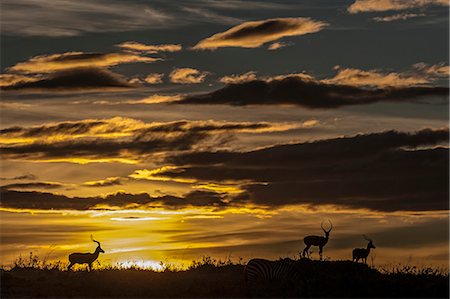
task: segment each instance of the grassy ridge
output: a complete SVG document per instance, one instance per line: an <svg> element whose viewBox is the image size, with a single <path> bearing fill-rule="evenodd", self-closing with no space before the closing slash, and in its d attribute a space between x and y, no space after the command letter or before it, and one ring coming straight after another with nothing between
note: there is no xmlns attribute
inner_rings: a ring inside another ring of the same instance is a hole
<svg viewBox="0 0 450 299"><path fill-rule="evenodd" d="M221 263L207 258L202 261L193 263L187 270L179 270L169 267L161 272L134 268L124 269L110 267L89 272L83 271L63 271L59 267L17 266L7 271L1 269L1 298L16 297L62 297L66 298L77 297L108 297L112 298L125 297L143 298L182 297L226 297L241 298L246 296L246 288L243 275L245 265L229 263ZM395 297L409 298L420 297L449 298L449 284L448 275L429 269L422 270L406 267L383 273L367 266L346 261L305 261L303 269L307 285L301 294L305 297L325 298L342 297L390 298ZM259 297L289 297L294 296L284 284L265 283L253 291L253 295Z"/></svg>

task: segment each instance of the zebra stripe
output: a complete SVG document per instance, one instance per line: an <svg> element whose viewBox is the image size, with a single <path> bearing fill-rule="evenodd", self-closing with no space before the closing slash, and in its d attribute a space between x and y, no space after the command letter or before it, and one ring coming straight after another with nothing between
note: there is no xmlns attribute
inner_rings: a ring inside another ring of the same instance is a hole
<svg viewBox="0 0 450 299"><path fill-rule="evenodd" d="M245 279L247 283L261 282L267 280L296 280L299 276L299 271L295 267L295 261L289 259L285 259L277 261L271 261L263 259L253 259L248 262L245 268Z"/></svg>

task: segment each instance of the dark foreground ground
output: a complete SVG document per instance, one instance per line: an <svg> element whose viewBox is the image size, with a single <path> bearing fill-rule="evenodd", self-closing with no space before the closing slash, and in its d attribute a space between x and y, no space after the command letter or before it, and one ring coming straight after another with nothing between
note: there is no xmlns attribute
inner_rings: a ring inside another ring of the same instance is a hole
<svg viewBox="0 0 450 299"><path fill-rule="evenodd" d="M231 265L217 266L209 264L205 264L183 271L175 271L155 272L146 270L130 269L105 269L88 272L84 271L70 272L55 269L17 268L7 271L1 270L1 298L29 297L36 298L52 297L79 298L108 297L112 298L125 297L143 298L168 297L202 297L239 298L246 297L246 289L243 274L245 265ZM307 285L303 287L301 297L329 298L340 297L390 298L396 297L407 298L417 297L430 298L449 298L449 284L448 275L437 274L431 271L423 271L417 272L408 270L396 271L389 273L381 273L364 265L345 261L324 262L310 261L305 265L306 281ZM266 283L252 291L254 297L295 297L286 284Z"/></svg>

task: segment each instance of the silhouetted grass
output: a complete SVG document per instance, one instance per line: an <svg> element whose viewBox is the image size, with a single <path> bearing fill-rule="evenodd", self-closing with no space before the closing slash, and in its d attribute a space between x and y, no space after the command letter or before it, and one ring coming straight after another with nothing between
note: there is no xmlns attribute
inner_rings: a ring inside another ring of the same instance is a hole
<svg viewBox="0 0 450 299"><path fill-rule="evenodd" d="M139 298L184 297L226 297L241 298L246 296L246 288L243 274L245 265L240 262L216 260L210 257L203 257L200 261L195 261L185 270L168 263L162 263L161 272L134 266L124 268L120 265L100 267L90 273L80 268L76 271L65 271L67 265L60 263L48 263L40 260L31 253L28 258L18 258L10 270L1 270L1 298L21 297L36 298L36 297L93 298L107 297L114 298L122 297ZM348 261L319 261L301 260L302 273L307 283L302 293L305 297L324 298L342 297L389 298L417 298L421 297L448 298L448 273L438 269L422 268L398 265L378 270L363 264L358 264ZM262 289L252 293L262 297L290 297L289 290L279 288L267 281Z"/></svg>

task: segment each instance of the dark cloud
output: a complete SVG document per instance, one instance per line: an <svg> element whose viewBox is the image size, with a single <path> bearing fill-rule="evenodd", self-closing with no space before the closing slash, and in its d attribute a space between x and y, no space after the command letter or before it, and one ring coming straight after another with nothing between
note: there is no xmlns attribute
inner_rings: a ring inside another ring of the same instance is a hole
<svg viewBox="0 0 450 299"><path fill-rule="evenodd" d="M59 90L63 91L68 90L75 90L120 89L126 89L134 87L122 76L105 69L95 68L75 68L52 73L40 80L29 82L19 82L13 85L1 87L4 90Z"/></svg>
<svg viewBox="0 0 450 299"><path fill-rule="evenodd" d="M95 139L93 140L87 139L49 143L34 143L12 146L3 146L1 154L4 158L21 159L57 159L82 158L93 159L97 158L101 159L118 158L122 158L136 160L140 160L143 156L158 152L169 151L176 151L189 150L194 145L206 139L209 135L202 133L191 133L187 133L169 137L161 136L155 136L141 135L125 140Z"/></svg>
<svg viewBox="0 0 450 299"><path fill-rule="evenodd" d="M1 208L20 209L57 210L76 210L80 211L87 210L107 210L116 207L126 208L128 206L135 207L137 206L151 208L162 204L168 208L180 208L190 206L202 206L217 207L225 205L221 195L213 192L194 191L179 197L177 196L166 195L158 197L153 197L146 193L136 194L123 193L121 192L109 195L105 197L69 197L62 195L32 191L20 191L8 190L2 187L1 190Z"/></svg>
<svg viewBox="0 0 450 299"><path fill-rule="evenodd" d="M289 77L277 78L268 81L258 80L228 85L221 89L205 94L188 96L181 100L174 102L174 104L221 104L242 106L249 105L296 105L311 108L338 108L342 106L353 105L360 105L386 101L417 101L418 99L434 97L447 98L450 90L446 87L392 87L369 89L353 86L328 84L321 82L296 76L287 76Z"/></svg>
<svg viewBox="0 0 450 299"><path fill-rule="evenodd" d="M172 163L183 169L175 171L167 171L160 174L174 178L186 178L204 181L254 181L241 187L246 191L233 200L235 202L248 202L265 205L314 204L333 204L356 208L364 208L382 211L408 210L412 211L427 210L448 210L449 181L448 172L449 153L448 148L439 147L430 148L440 144L447 144L449 139L448 129L432 130L426 129L413 134L391 131L305 143L284 145L248 152L202 152L182 155L170 158L168 162Z"/></svg>
<svg viewBox="0 0 450 299"><path fill-rule="evenodd" d="M65 187L63 184L51 182L32 182L28 183L21 183L9 184L1 186L0 187L0 188L9 190L24 189L57 189Z"/></svg>

